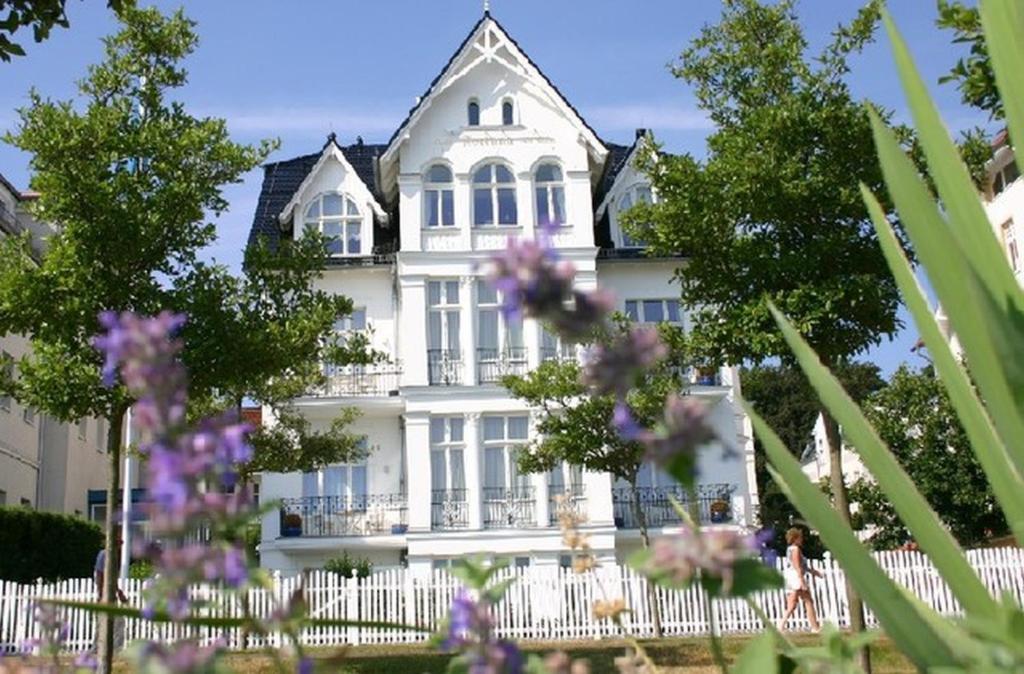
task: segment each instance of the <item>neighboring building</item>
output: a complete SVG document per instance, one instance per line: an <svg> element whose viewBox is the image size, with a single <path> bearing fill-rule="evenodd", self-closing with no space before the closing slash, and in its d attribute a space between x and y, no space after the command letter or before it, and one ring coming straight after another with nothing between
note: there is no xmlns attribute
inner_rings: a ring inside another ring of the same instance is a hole
<svg viewBox="0 0 1024 674"><path fill-rule="evenodd" d="M316 566L345 549L380 566L440 567L465 554L480 553L510 557L519 565L567 563L567 551L556 523L556 503L561 499L584 514L596 554L605 559L620 557L640 544L628 488L606 475L564 465L544 475L520 475L514 457L535 431L533 412L496 383L505 373L525 373L547 358L578 358L577 350L549 334L535 321L507 321L498 309L500 299L482 277L480 267L513 236L534 237L540 224L558 224L553 240L561 255L576 264L579 288L609 287L617 296L619 309L641 322L688 322L671 279L682 260L645 257L641 242L630 241L619 228L618 214L639 200L655 198L645 178L633 169L630 160L647 135L640 131L631 147L605 143L494 19L486 12L387 143L340 145L332 133L320 152L267 165L249 243L263 237L273 246L314 226L333 240L319 287L352 297L356 311L338 322L338 331L369 331L373 346L391 356L391 365L334 368L323 391L295 402L314 424L326 424L345 406L357 406L363 414L353 425L371 450L364 464L331 466L315 473L262 474L261 500L282 499L282 511L264 516L260 552L264 566L290 572ZM729 526L749 526L756 501L750 422L738 405L739 384L735 367L690 373L690 393L709 402L714 425L739 458L722 459L720 448L708 448L699 460L703 519ZM643 506L655 535L680 526L667 495L683 496L679 486L649 466L641 474Z"/></svg>
<svg viewBox="0 0 1024 674"><path fill-rule="evenodd" d="M811 438L800 458L803 471L812 482L817 483L824 479L828 479L831 474L831 465L823 418L819 413L811 433ZM855 448L844 442L842 449L842 471L845 481L849 485L854 483L861 477L873 479L859 456Z"/></svg>
<svg viewBox="0 0 1024 674"><path fill-rule="evenodd" d="M985 209L1000 243L1007 257L1011 268L1019 281L1024 283L1024 186L1016 160L1014 150L1010 145L1008 134L1005 130L998 135L993 143L993 157L988 164L989 185L984 195Z"/></svg>
<svg viewBox="0 0 1024 674"><path fill-rule="evenodd" d="M108 474L106 455L106 424L104 420L84 419L72 424L62 423L9 397L0 397L0 505L22 505L42 510L59 511L91 517L93 513L88 496L89 490L104 487ZM26 231L31 233L33 258L41 256L48 236L54 232L52 227L34 219L24 206L37 195L19 191L0 175L0 237L20 235ZM2 335L0 339L0 367L15 375L16 362L31 350L29 340L22 335Z"/></svg>

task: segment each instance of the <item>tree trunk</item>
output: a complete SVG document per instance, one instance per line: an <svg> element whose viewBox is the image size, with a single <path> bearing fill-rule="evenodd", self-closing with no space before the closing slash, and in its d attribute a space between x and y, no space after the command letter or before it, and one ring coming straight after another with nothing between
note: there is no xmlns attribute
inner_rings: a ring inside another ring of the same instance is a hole
<svg viewBox="0 0 1024 674"><path fill-rule="evenodd" d="M124 405L116 405L111 411L107 442L110 465L110 473L107 489L107 505L105 521L105 546L104 581L101 598L104 604L111 605L116 602L116 590L119 572L118 560L120 551L117 542L118 499L120 494L122 428L125 412ZM98 620L99 630L97 661L100 667L100 674L111 674L114 651L114 617L108 613L101 613Z"/></svg>
<svg viewBox="0 0 1024 674"><path fill-rule="evenodd" d="M638 490L636 484L636 473L628 480L632 494L632 506L641 536L642 545L644 549L650 549L650 542L646 516L640 503ZM656 638L661 638L663 634L660 611L656 599L655 587L653 582L646 580L647 596L651 611L654 634Z"/></svg>
<svg viewBox="0 0 1024 674"><path fill-rule="evenodd" d="M842 470L842 446L838 422L822 407L821 411L830 461L830 481L835 509L847 526L851 526L851 517L848 494ZM863 601L847 576L846 589L850 613L851 629L855 632L864 632L866 628ZM870 650L866 645L861 652L861 666L867 674L871 674Z"/></svg>

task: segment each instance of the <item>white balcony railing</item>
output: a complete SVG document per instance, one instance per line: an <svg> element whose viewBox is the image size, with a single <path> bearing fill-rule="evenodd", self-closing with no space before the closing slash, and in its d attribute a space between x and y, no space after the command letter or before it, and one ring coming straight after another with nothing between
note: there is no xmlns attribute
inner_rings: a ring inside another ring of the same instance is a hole
<svg viewBox="0 0 1024 674"><path fill-rule="evenodd" d="M402 371L400 362L361 365L331 366L326 367L326 381L318 395L325 397L383 397L397 395Z"/></svg>

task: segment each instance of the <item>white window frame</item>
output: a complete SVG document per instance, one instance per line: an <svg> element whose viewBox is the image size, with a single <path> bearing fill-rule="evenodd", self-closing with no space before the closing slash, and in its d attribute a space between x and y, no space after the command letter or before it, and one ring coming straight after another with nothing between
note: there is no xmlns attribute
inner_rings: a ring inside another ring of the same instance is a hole
<svg viewBox="0 0 1024 674"><path fill-rule="evenodd" d="M530 474L519 471L516 462L516 454L524 449L529 441L530 429L529 416L525 414L489 414L481 416L481 424L482 466L485 472L482 481L483 488L514 490L520 487L531 487ZM486 466L487 449L502 449L504 468L503 472L504 480L504 485L496 485L487 483ZM526 438L511 438L509 434L510 419L526 419ZM487 439L486 430L489 419L502 419L502 438Z"/></svg>
<svg viewBox="0 0 1024 674"><path fill-rule="evenodd" d="M994 173L992 187L993 198L1007 189L1022 176L1019 167L1016 162L1015 157L1001 167ZM1012 165L1017 175L1007 180L1007 173Z"/></svg>
<svg viewBox="0 0 1024 674"><path fill-rule="evenodd" d="M561 166L556 161L542 161L533 172L534 192L534 214L537 227L542 227L546 225L541 223L540 208L542 198L546 207L549 219L555 214L556 194L561 191L561 221L547 223L548 226L563 227L567 226L567 211L564 174ZM540 170L548 166L553 167L557 171L558 179L542 180L537 177Z"/></svg>
<svg viewBox="0 0 1024 674"><path fill-rule="evenodd" d="M370 475L367 460L357 462L333 463L314 471L309 471L302 473L302 498L337 498L345 503L351 504L350 509L356 510L365 506L371 493L370 488ZM326 494L325 490L328 470L344 469L344 478L341 484L341 494ZM364 476L364 491L361 495L355 491L355 482L353 478L356 469L362 469ZM307 476L315 476L316 482L316 494L307 494ZM364 435L359 441L365 446L368 441Z"/></svg>
<svg viewBox="0 0 1024 674"><path fill-rule="evenodd" d="M577 360L576 347L573 343L566 342L556 333L551 333L543 324L538 327L540 327L539 342L539 349L540 361L544 362L548 360ZM553 343L553 347L549 345Z"/></svg>
<svg viewBox="0 0 1024 674"><path fill-rule="evenodd" d="M473 170L470 177L471 203L471 220L473 228L510 228L519 226L518 190L516 174L513 169L503 162L493 160L482 163ZM491 222L481 223L477 222L476 203L476 192L485 190L489 192L491 207ZM500 195L502 190L511 190L513 199L515 222L500 223ZM485 182L478 182L476 177L478 173L486 168L490 170L490 179ZM503 182L499 181L498 174L499 168L506 170L511 177L511 181Z"/></svg>
<svg viewBox="0 0 1024 674"><path fill-rule="evenodd" d="M655 324L659 322L670 323L668 324L683 326L685 321L683 310L680 301L676 298L632 298L625 300L624 307L624 313L632 320L638 323L647 324ZM646 303L652 303L654 302L660 302L663 319L659 321L648 320L646 313ZM669 306L675 304L678 320L669 320L670 315ZM635 311L629 310L632 303L635 307Z"/></svg>
<svg viewBox="0 0 1024 674"><path fill-rule="evenodd" d="M621 215L638 203L646 203L653 204L657 201L653 190L648 183L638 182L630 186L617 200L616 215L616 222L619 240L619 247L637 249L646 247L646 243L629 239L623 227ZM646 194L647 201L640 200L641 193Z"/></svg>
<svg viewBox="0 0 1024 674"><path fill-rule="evenodd" d="M478 359L482 362L492 362L507 357L516 362L520 360L525 363L527 357L526 352L524 325L521 317L517 317L511 320L501 308L503 301L502 293L493 289L488 280L479 277L475 282L477 325L476 343L478 351ZM498 323L496 354L494 359L483 359L479 358L482 342L479 331L482 324L481 315L483 311L496 312ZM481 299L481 288L494 291L494 301ZM518 342L512 339L512 334L518 334ZM518 349L522 352L513 356L513 349ZM513 331L514 326L519 328L517 333Z"/></svg>
<svg viewBox="0 0 1024 674"><path fill-rule="evenodd" d="M433 231L453 229L456 224L454 196L454 173L449 165L439 162L432 163L423 175L423 228ZM431 174L435 168L440 168L448 172L448 181L437 181L432 179ZM436 224L431 224L431 210L430 194L436 194L436 200L434 206L434 215L436 219ZM451 222L446 222L444 217L446 213L444 205L445 198L449 199Z"/></svg>
<svg viewBox="0 0 1024 674"><path fill-rule="evenodd" d="M462 346L461 341L462 318L461 313L461 297L464 290L460 287L461 283L459 279L441 278L428 280L426 284L428 320L428 341L427 348L431 350L439 349L445 351L461 351ZM430 344L429 316L432 312L440 314L441 336L441 344ZM458 314L458 348L452 347L449 341L449 326L451 314ZM430 289L432 284L438 284L439 303L431 304ZM449 291L452 287L456 288L456 297L453 302Z"/></svg>
<svg viewBox="0 0 1024 674"><path fill-rule="evenodd" d="M312 226L318 231L330 239L339 241L338 250L332 251L329 244L329 256L334 257L357 257L367 255L363 216L355 199L348 193L337 191L321 192L306 203L303 208L303 221L304 227ZM342 211L341 215L325 215L323 209L323 202L325 197L336 196L341 199ZM354 252L350 249L349 234L351 225L355 225L358 234L359 250ZM325 226L330 225L339 225L341 229L340 237L326 234L324 230ZM311 211L315 205L317 210L315 215L311 215Z"/></svg>
<svg viewBox="0 0 1024 674"><path fill-rule="evenodd" d="M467 127L479 127L481 124L481 108L479 100L475 98L471 98L467 101L466 112L467 115L466 122ZM476 121L473 120L473 106L475 106Z"/></svg>
<svg viewBox="0 0 1024 674"><path fill-rule="evenodd" d="M24 405L23 410L22 417L24 422L30 425L35 425L36 414L35 410L29 405Z"/></svg>
<svg viewBox="0 0 1024 674"><path fill-rule="evenodd" d="M501 103L501 118L503 126L512 126L516 124L516 106L514 100L511 98L504 98ZM506 106L508 106L509 113L508 118L506 118Z"/></svg>
<svg viewBox="0 0 1024 674"><path fill-rule="evenodd" d="M432 416L430 420L430 437L431 467L433 471L434 464L434 452L443 454L445 470L443 477L444 486L442 490L448 492L467 489L465 470L466 463L465 420L462 415L446 415L442 416ZM457 485L454 480L452 455L456 452L461 453L462 477L462 486ZM435 430L439 426L442 430L441 439L435 438ZM431 477L431 490L435 492L434 481L434 475L432 471ZM459 428L459 433L454 433L453 428Z"/></svg>

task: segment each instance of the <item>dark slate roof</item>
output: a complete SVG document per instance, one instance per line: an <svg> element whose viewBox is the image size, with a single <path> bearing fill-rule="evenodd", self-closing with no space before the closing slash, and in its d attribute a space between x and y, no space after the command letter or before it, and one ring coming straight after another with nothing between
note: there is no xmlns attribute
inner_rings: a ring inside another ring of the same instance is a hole
<svg viewBox="0 0 1024 674"><path fill-rule="evenodd" d="M323 153L322 151L264 165L264 177L248 241L250 246L261 236L265 237L272 249L276 247L282 235L278 217ZM381 144L368 144L360 142L347 146L339 145L332 133L327 142L336 144L359 176L383 207L383 203L377 183L374 159L381 154L386 146Z"/></svg>
<svg viewBox="0 0 1024 674"><path fill-rule="evenodd" d="M430 83L424 93L417 99L416 103L409 111L406 117L392 135L386 146L390 147L405 128L412 117L436 86L482 23L490 18L508 37L510 41L525 57L530 65L534 67L548 85L561 97L589 131L603 144L599 134L587 123L585 119L569 100L543 72L499 21L486 10L483 15L473 26L455 50L444 66Z"/></svg>
<svg viewBox="0 0 1024 674"><path fill-rule="evenodd" d="M602 200L604 196L609 191L617 176L625 166L630 154L636 146L636 141L631 145L627 146L611 143L606 143L609 153L606 163L606 170L600 185L600 197Z"/></svg>

